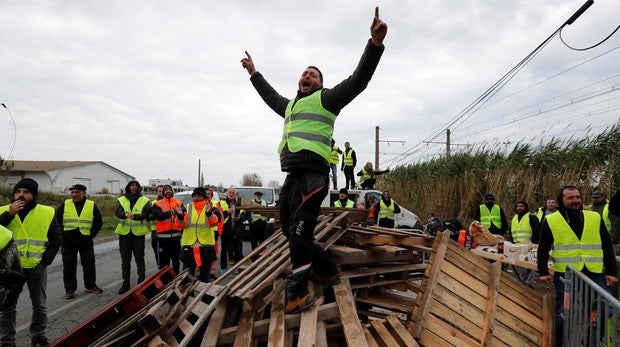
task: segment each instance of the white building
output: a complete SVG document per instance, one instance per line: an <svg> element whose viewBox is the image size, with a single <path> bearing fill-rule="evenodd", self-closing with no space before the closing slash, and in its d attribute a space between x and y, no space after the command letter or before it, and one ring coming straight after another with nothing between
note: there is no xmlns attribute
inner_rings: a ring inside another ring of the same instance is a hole
<svg viewBox="0 0 620 347"><path fill-rule="evenodd" d="M66 192L68 188L75 184L84 184L87 188L87 192L91 194L96 193L107 193L116 194L124 192L125 187L130 180L134 179L134 177L101 161L26 161L15 160L10 161L13 165L10 171L5 185L12 187L22 178L32 178L38 183L40 192L50 192L59 194Z"/></svg>
<svg viewBox="0 0 620 347"><path fill-rule="evenodd" d="M149 179L148 181L148 185L149 191L155 191L156 186L161 185L170 185L175 193L185 191L192 190L192 188L187 186L188 185L183 185L183 181L181 180L176 180L168 178L169 179Z"/></svg>

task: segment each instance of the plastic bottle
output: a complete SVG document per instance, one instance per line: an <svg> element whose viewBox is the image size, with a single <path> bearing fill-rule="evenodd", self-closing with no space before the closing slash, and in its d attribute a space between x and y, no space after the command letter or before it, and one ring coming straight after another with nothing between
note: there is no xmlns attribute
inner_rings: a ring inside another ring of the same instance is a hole
<svg viewBox="0 0 620 347"><path fill-rule="evenodd" d="M466 237L465 244L465 248L469 250L472 249L472 236L467 230L466 232Z"/></svg>
<svg viewBox="0 0 620 347"><path fill-rule="evenodd" d="M465 247L467 235L468 234L467 230L461 230L458 237L458 242L461 246Z"/></svg>

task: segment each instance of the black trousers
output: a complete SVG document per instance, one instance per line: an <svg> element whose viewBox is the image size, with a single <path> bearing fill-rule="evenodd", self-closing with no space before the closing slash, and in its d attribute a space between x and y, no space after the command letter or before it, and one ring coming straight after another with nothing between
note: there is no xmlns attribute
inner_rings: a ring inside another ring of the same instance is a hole
<svg viewBox="0 0 620 347"><path fill-rule="evenodd" d="M211 262L217 259L215 250L214 246L199 246L199 251L201 263L199 267L199 275L198 277L201 282L209 282L210 278ZM181 259L184 265L184 269L189 268L190 274L194 275L197 266L196 262L196 258L194 254L194 246L182 246Z"/></svg>
<svg viewBox="0 0 620 347"><path fill-rule="evenodd" d="M250 236L251 248L254 249L261 243L265 240L265 230L266 222L262 219L258 219L250 224Z"/></svg>
<svg viewBox="0 0 620 347"><path fill-rule="evenodd" d="M355 181L354 168L353 166L347 166L345 165L343 170L345 175L345 188L350 189L355 189L356 185Z"/></svg>
<svg viewBox="0 0 620 347"><path fill-rule="evenodd" d="M157 236L158 250L158 268L161 269L170 264L176 274L178 274L180 270L180 257L181 251L180 236L178 237L166 238Z"/></svg>
<svg viewBox="0 0 620 347"><path fill-rule="evenodd" d="M145 236L137 236L131 233L124 235L119 235L119 248L121 257L122 277L124 282L128 284L130 283L130 275L132 255L135 259L138 277L138 283L139 283L145 280Z"/></svg>
<svg viewBox="0 0 620 347"><path fill-rule="evenodd" d="M73 291L77 290L77 258L79 253L81 265L82 263L84 286L86 288L93 288L96 284L96 279L95 256L93 242L89 244L79 245L74 245L63 243L61 250L63 265L63 279L65 291Z"/></svg>
<svg viewBox="0 0 620 347"><path fill-rule="evenodd" d="M228 269L228 261L235 262L239 262L243 258L242 247L242 223L238 222L234 223L228 222L224 227L221 237L221 243L220 266L221 269Z"/></svg>
<svg viewBox="0 0 620 347"><path fill-rule="evenodd" d="M288 173L280 193L280 217L283 232L288 239L293 274L287 278L287 294L289 298L302 297L308 294L308 282L311 269L319 275L327 277L335 275L338 271L326 252L318 245L314 243L314 230L316 226L321 204L329 189L329 176L326 174L298 171Z"/></svg>

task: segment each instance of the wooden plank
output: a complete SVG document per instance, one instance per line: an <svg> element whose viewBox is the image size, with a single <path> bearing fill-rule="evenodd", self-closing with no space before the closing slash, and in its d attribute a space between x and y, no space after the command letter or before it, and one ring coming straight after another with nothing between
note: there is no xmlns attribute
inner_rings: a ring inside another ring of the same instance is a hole
<svg viewBox="0 0 620 347"><path fill-rule="evenodd" d="M398 345L400 346L419 347L419 344L415 341L414 337L410 334L401 322L396 316L392 315L386 318L386 323L390 326L392 330L394 330L397 336L399 341Z"/></svg>
<svg viewBox="0 0 620 347"><path fill-rule="evenodd" d="M341 315L341 319L346 340L348 345L358 347L367 346L362 327L356 312L352 293L350 288L348 279L342 279L341 283L333 286L335 296Z"/></svg>
<svg viewBox="0 0 620 347"><path fill-rule="evenodd" d="M325 322L323 321L317 321L316 336L316 346L328 346L327 334Z"/></svg>
<svg viewBox="0 0 620 347"><path fill-rule="evenodd" d="M364 334L365 337L369 347L379 347L378 343L375 341L375 337L374 336L369 330L367 326L363 326Z"/></svg>
<svg viewBox="0 0 620 347"><path fill-rule="evenodd" d="M452 326L432 315L428 315L424 331L431 331L436 334L448 343L457 346L467 346L476 347L480 345L478 341L464 334L463 334ZM432 346L424 342L424 333L420 338L421 343L426 346Z"/></svg>
<svg viewBox="0 0 620 347"><path fill-rule="evenodd" d="M383 325L384 321L382 320L372 320L370 323L372 328L375 332L374 336L375 340L378 339L382 342L378 343L383 346L398 346L399 344L396 339L395 339L387 328Z"/></svg>
<svg viewBox="0 0 620 347"><path fill-rule="evenodd" d="M432 256L433 262L432 266L427 267L427 274L430 271L428 283L422 295L418 295L414 308L417 306L422 308L414 314L409 315L412 317L411 322L415 322L415 325L410 323L407 327L414 337L419 337L424 327L423 321L424 323L430 311L430 307L429 303L433 296L434 287L439 279L444 258L446 253L448 242L450 240L448 231L438 234L436 238L437 250Z"/></svg>
<svg viewBox="0 0 620 347"><path fill-rule="evenodd" d="M492 266L492 271L491 282L488 287L487 303L485 311L487 313L485 319L482 329L481 344L482 347L490 346L493 338L494 327L496 315L496 310L498 298L498 294L501 276L501 264L496 262Z"/></svg>
<svg viewBox="0 0 620 347"><path fill-rule="evenodd" d="M238 347L243 347L250 346L252 341L252 335L255 313L249 304L247 302L243 304L243 310L241 315L237 332L234 342L233 346Z"/></svg>
<svg viewBox="0 0 620 347"><path fill-rule="evenodd" d="M555 308L555 300L553 294L543 294L543 322L548 322L548 324L544 324L543 328L543 332L541 342L542 347L548 347L552 346L554 342L555 331L555 316L554 312Z"/></svg>
<svg viewBox="0 0 620 347"><path fill-rule="evenodd" d="M218 337L224 323L224 320L226 316L227 307L229 303L229 298L225 298L217 304L214 312L211 316L211 318L208 323L207 328L203 337L200 347L215 347L218 341Z"/></svg>
<svg viewBox="0 0 620 347"><path fill-rule="evenodd" d="M280 291L274 298L271 305L271 316L269 322L268 347L284 347L286 327L285 326L285 291ZM282 279L276 279L276 285L281 285L284 280Z"/></svg>
<svg viewBox="0 0 620 347"><path fill-rule="evenodd" d="M298 346L303 347L309 347L316 346L317 338L317 327L318 307L323 303L323 298L318 298L316 305L306 310L301 313L301 320L299 330Z"/></svg>

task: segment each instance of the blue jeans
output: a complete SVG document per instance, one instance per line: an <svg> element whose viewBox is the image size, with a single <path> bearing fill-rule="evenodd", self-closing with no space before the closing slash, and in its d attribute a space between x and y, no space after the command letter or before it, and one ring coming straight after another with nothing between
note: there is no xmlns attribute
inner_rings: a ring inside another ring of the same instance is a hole
<svg viewBox="0 0 620 347"><path fill-rule="evenodd" d="M337 187L337 183L338 165L336 164L330 164L331 171L332 175L333 189L338 189Z"/></svg>
<svg viewBox="0 0 620 347"><path fill-rule="evenodd" d="M36 267L31 269L23 269L29 291L32 307L32 315L30 327L30 334L32 339L39 338L45 338L47 323L46 289L47 279L47 271L45 267ZM5 345L15 345L16 323L16 314L17 300L13 305L0 312L0 344Z"/></svg>

